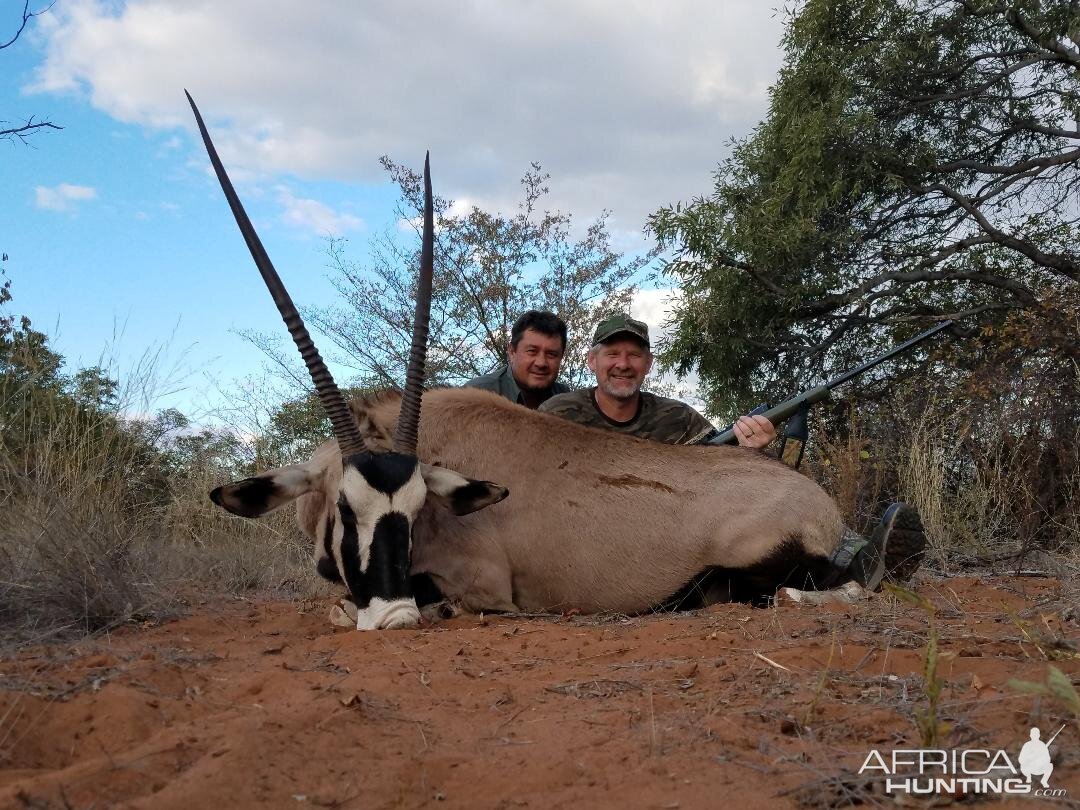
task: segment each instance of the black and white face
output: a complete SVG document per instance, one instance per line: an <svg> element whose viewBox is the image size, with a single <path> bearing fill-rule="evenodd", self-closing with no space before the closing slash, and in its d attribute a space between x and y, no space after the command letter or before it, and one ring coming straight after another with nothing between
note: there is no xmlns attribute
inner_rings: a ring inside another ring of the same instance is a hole
<svg viewBox="0 0 1080 810"><path fill-rule="evenodd" d="M394 453L359 453L341 459L342 468L336 492L327 492L317 570L326 578L346 584L357 607L357 629L386 629L416 625L420 618L409 575L412 527L428 496L459 516L501 501L509 491L490 482L471 480L451 470L420 463L415 457ZM317 488L326 477L315 461L305 465L293 465L220 487L210 492L211 500L231 512L248 518L268 513Z"/></svg>
<svg viewBox="0 0 1080 810"><path fill-rule="evenodd" d="M411 545L411 527L427 496L427 489L416 458L393 453L381 454L361 453L344 459L338 499L334 506L337 518L330 527L329 548L339 573L352 594L357 610L357 630L413 626L419 621L419 613L412 591L409 573Z"/></svg>

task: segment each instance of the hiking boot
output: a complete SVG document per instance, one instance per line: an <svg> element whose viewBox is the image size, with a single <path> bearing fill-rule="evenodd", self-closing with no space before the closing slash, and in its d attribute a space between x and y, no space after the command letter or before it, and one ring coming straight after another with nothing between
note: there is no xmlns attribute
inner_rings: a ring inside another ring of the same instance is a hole
<svg viewBox="0 0 1080 810"><path fill-rule="evenodd" d="M864 546L855 553L848 568L851 577L866 589L873 591L879 590L883 579L887 577L891 581L902 582L908 580L919 567L925 550L926 540L924 530L917 510L903 502L890 505Z"/></svg>

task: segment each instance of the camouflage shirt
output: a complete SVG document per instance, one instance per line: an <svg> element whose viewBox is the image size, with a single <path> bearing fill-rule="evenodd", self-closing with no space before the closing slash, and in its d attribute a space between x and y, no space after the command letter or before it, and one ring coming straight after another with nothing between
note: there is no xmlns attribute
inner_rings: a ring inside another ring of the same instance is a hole
<svg viewBox="0 0 1080 810"><path fill-rule="evenodd" d="M643 438L671 444L692 444L714 429L713 425L694 409L682 402L641 391L638 411L634 418L626 422L618 422L607 417L600 409L595 400L595 387L555 396L543 403L538 409L581 424L615 431Z"/></svg>

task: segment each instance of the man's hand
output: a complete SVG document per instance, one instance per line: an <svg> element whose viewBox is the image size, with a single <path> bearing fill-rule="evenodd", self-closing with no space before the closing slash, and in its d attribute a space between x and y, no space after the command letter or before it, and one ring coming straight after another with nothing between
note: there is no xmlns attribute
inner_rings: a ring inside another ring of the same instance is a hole
<svg viewBox="0 0 1080 810"><path fill-rule="evenodd" d="M776 429L770 421L760 414L752 416L742 416L735 423L733 428L739 445L756 449L762 449L772 442L776 437Z"/></svg>

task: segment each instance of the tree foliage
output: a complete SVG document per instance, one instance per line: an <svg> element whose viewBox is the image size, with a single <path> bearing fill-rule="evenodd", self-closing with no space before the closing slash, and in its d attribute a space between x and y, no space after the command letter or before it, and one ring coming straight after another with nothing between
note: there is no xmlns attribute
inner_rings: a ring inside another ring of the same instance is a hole
<svg viewBox="0 0 1080 810"><path fill-rule="evenodd" d="M720 167L710 196L659 210L650 219L651 230L676 254L666 269L686 287L665 361L685 372L697 364L715 407L724 411L765 392L776 395L808 377L832 373L946 316L963 319L968 333L988 338L1017 310L1072 311L1080 281L1078 167L1080 163L1080 3L1070 2L959 0L805 0L791 16L784 40L786 59L772 93L768 116ZM1061 372L1068 374L1069 359L1053 345Z"/></svg>
<svg viewBox="0 0 1080 810"><path fill-rule="evenodd" d="M570 335L561 379L576 387L588 378L584 357L592 327L604 312L628 309L636 284L645 280L654 254L625 259L611 246L605 215L593 222L579 239L571 235L571 215L541 209L549 177L534 163L521 179L523 196L514 215L495 214L474 206L460 213L451 200L435 197L436 238L434 280L427 371L428 384L458 384L504 363L512 324L527 309L551 309L566 321ZM331 279L341 298L337 304L304 308L304 320L329 337L340 351L337 360L353 372L360 386L400 385L407 365L419 257L422 178L418 173L385 157L381 163L401 193L395 212L397 225L377 241L367 262L348 258L345 240L329 241ZM274 337L248 333L249 339L271 354L297 386L311 388L305 374L296 367L291 348L277 350ZM400 225L408 227L404 239Z"/></svg>
<svg viewBox="0 0 1080 810"><path fill-rule="evenodd" d="M100 450L99 472L128 482L131 496L130 507L167 501L171 486L188 474L216 470L225 477L251 473L250 454L236 435L208 428L195 428L183 413L169 408L150 417L132 418L125 414L119 382L99 365L65 372L66 359L50 345L49 336L35 329L29 318L5 311L12 298L9 280L0 285L0 491L14 475L32 476L43 458L62 446Z"/></svg>

